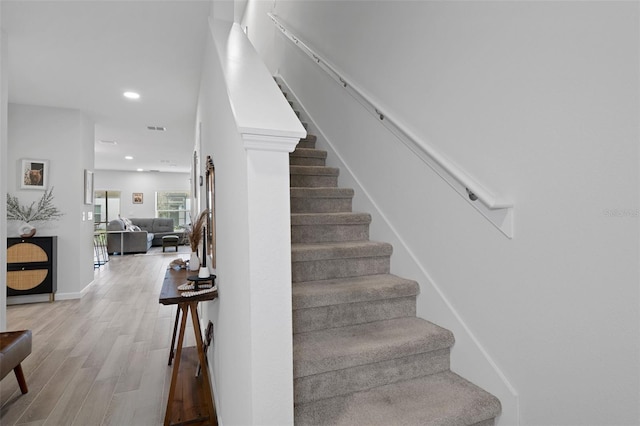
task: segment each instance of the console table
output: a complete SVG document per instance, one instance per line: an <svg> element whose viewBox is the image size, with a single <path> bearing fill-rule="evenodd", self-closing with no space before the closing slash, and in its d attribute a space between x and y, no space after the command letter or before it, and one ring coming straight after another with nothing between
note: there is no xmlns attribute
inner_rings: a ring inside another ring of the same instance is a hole
<svg viewBox="0 0 640 426"><path fill-rule="evenodd" d="M172 375L164 422L164 426L198 423L213 425L217 425L217 418L213 401L208 366L206 361L197 306L199 302L217 299L217 290L199 295L188 297L183 297L178 289L180 285L187 283L187 276L194 273L185 269L175 270L169 267L165 275L158 303L165 305L177 305L178 311L174 328L174 340L179 316L181 315L177 346L175 350L175 361L173 365ZM197 377L194 371L188 379L193 383L181 387L182 395L176 399L176 389L183 350L183 345L187 319L190 310L196 342L196 349L202 373ZM174 352L174 341L171 342L170 363ZM192 400L184 401L185 396Z"/></svg>

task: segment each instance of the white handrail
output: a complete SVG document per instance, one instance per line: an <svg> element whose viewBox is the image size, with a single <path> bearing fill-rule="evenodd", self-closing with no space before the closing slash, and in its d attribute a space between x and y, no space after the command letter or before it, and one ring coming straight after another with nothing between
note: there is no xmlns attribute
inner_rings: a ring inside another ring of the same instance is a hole
<svg viewBox="0 0 640 426"><path fill-rule="evenodd" d="M506 235L511 239L513 232L512 225L514 203L496 196L485 188L463 171L456 165L434 149L423 142L414 134L382 108L376 105L369 95L348 79L341 73L328 61L317 53L283 24L275 14L269 13L268 15L283 34L311 58L337 82L341 85L364 107L375 116L406 145L413 152L427 164L451 186ZM482 202L480 206L475 200Z"/></svg>

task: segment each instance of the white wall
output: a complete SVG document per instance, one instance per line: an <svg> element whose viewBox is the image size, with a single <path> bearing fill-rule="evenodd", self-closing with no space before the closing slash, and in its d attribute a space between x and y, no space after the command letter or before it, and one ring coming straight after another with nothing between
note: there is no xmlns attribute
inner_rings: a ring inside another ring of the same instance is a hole
<svg viewBox="0 0 640 426"><path fill-rule="evenodd" d="M245 302L249 297L248 233L246 156L240 136L236 129L223 77L220 71L221 66L215 52L212 40L209 35L205 51L197 117L197 122L201 122L202 140L201 155L211 155L216 169L215 200L216 204L217 284L220 298L204 307L203 316L205 320L211 319L215 325L212 369L218 415L221 424L230 425L251 424L253 415L250 402L251 382L250 308ZM202 168L198 173L205 175Z"/></svg>
<svg viewBox="0 0 640 426"><path fill-rule="evenodd" d="M211 154L216 171L215 186L218 300L205 306L205 321L210 318L215 326L214 357L212 361L217 400L216 405L221 425L293 425L293 359L292 334L289 181L289 155L305 131L240 27L226 20L210 20L211 36L207 44L197 116L202 138L196 143L202 160Z"/></svg>
<svg viewBox="0 0 640 426"><path fill-rule="evenodd" d="M7 128L8 90L7 37L5 33L0 30L0 241L5 241L7 233L6 212L6 205L7 179L8 160L7 159ZM0 331L6 330L6 279L0 280ZM6 244L0 244L0 277L6 277Z"/></svg>
<svg viewBox="0 0 640 426"><path fill-rule="evenodd" d="M300 36L426 141L488 187L516 201L515 238L509 241L400 144L338 86L281 36L265 16L273 2L250 2L243 24L250 26L250 37L273 71L281 73L325 135L324 147L335 146L328 162L342 167L340 185L356 187L355 209L373 212L372 238L393 242L392 271L420 281L419 315L454 330L457 341L452 354L453 368L501 397L505 410L499 424L547 425L556 424L639 424L640 388L638 369L640 360L638 124L640 110L638 72L639 57L638 2L299 2L277 1L274 11Z"/></svg>
<svg viewBox="0 0 640 426"><path fill-rule="evenodd" d="M95 170L94 185L95 190L121 191L121 216L129 218L151 218L156 217L155 210L155 195L157 191L191 191L189 173L139 172L135 172L100 170ZM143 204L133 204L132 193L143 193Z"/></svg>
<svg viewBox="0 0 640 426"><path fill-rule="evenodd" d="M41 198L43 191L20 190L18 180L20 160L26 158L49 160L49 187L53 187L54 203L65 215L59 220L35 224L39 236L58 235L58 286L57 299L79 298L83 289L93 281L93 222L86 219L88 211L92 211L92 206L84 204L84 169L93 169L93 146L94 142L93 123L80 111L66 109L13 104L9 104L8 117L8 144L7 189L10 194L17 196L22 204L28 204ZM8 236L18 236L16 221L9 221L8 226ZM35 301L36 295L30 298Z"/></svg>

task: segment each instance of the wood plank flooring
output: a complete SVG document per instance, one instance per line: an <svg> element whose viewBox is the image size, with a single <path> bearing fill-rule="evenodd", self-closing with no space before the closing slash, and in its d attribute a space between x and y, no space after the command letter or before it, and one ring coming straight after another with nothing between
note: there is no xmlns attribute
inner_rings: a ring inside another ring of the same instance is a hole
<svg viewBox="0 0 640 426"><path fill-rule="evenodd" d="M161 425L163 422L172 370L167 364L176 307L159 305L158 298L164 274L170 261L178 257L189 258L189 247L180 247L179 253L162 253L161 248L154 248L146 255L111 256L109 262L96 271L94 281L83 298L78 300L7 306L8 330L31 329L33 333L33 351L22 364L29 390L25 396L20 393L15 376L11 373L0 382L0 422L1 426L18 425L77 425L81 426L102 425ZM186 332L185 346L194 346L195 342L192 328Z"/></svg>

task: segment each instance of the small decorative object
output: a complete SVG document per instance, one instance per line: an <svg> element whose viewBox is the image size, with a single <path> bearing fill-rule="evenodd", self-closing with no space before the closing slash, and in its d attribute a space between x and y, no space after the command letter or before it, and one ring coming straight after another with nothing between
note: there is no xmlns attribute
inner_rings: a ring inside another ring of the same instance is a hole
<svg viewBox="0 0 640 426"><path fill-rule="evenodd" d="M197 251L192 251L190 255L189 264L189 270L192 271L198 271L200 266L200 264L198 256Z"/></svg>
<svg viewBox="0 0 640 426"><path fill-rule="evenodd" d="M189 265L189 269L192 271L198 271L200 267L200 262L197 253L202 236L204 227L207 217L207 210L203 210L198 216L194 222L192 217L192 222L187 228L187 233L189 237L189 241L192 253L190 258Z"/></svg>
<svg viewBox="0 0 640 426"><path fill-rule="evenodd" d="M34 236L36 232L36 228L31 225L27 223L23 223L18 229L19 235L23 238L29 238Z"/></svg>
<svg viewBox="0 0 640 426"><path fill-rule="evenodd" d="M57 220L63 215L53 204L53 194L52 196L53 187L45 191L41 199L37 203L34 201L28 206L21 205L17 197L7 194L7 220L15 220L23 222L19 229L22 238L34 236L36 232L35 227L29 223L33 222Z"/></svg>
<svg viewBox="0 0 640 426"><path fill-rule="evenodd" d="M143 204L143 193L133 193L132 196L133 204Z"/></svg>
<svg viewBox="0 0 640 426"><path fill-rule="evenodd" d="M24 159L21 160L20 181L20 189L34 189L43 190L47 188L48 184L48 160L40 160Z"/></svg>
<svg viewBox="0 0 640 426"><path fill-rule="evenodd" d="M199 275L198 273L199 278L208 278L210 275L209 270L206 265L207 254L206 251L206 231L204 227L203 226L202 233L203 246L202 251L202 261L201 266L199 270Z"/></svg>
<svg viewBox="0 0 640 426"><path fill-rule="evenodd" d="M186 267L186 261L180 258L178 258L171 261L170 266L172 269L176 270L185 269Z"/></svg>

